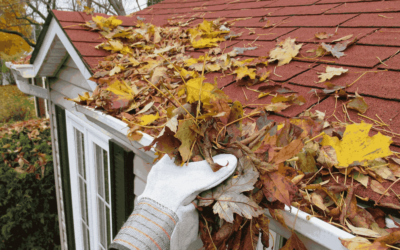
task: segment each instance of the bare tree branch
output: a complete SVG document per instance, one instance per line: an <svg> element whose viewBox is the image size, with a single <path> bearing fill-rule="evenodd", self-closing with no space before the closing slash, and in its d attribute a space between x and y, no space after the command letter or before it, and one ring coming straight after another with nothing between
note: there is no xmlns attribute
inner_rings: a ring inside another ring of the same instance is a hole
<svg viewBox="0 0 400 250"><path fill-rule="evenodd" d="M140 5L138 1L139 0L136 0L136 2L140 11L141 11Z"/></svg>
<svg viewBox="0 0 400 250"><path fill-rule="evenodd" d="M117 13L118 15L122 16L126 16L126 13L123 5L121 0L108 0L109 2Z"/></svg>
<svg viewBox="0 0 400 250"><path fill-rule="evenodd" d="M32 10L33 11L39 15L43 20L46 20L46 17L34 6L28 1L27 0L27 4Z"/></svg>
<svg viewBox="0 0 400 250"><path fill-rule="evenodd" d="M36 47L36 44L31 42L30 40L21 33L17 31L2 29L0 29L0 32L8 33L10 34L14 34L19 36L25 40L31 47Z"/></svg>
<svg viewBox="0 0 400 250"><path fill-rule="evenodd" d="M97 2L93 0L92 1L93 3L106 10L107 11L111 12L113 15L118 15L116 13L111 10L110 9L110 8Z"/></svg>

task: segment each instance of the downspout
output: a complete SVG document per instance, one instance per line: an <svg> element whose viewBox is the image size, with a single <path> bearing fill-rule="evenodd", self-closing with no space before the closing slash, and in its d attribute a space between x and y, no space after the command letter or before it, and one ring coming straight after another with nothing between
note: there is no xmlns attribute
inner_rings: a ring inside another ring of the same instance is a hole
<svg viewBox="0 0 400 250"><path fill-rule="evenodd" d="M48 90L38 86L35 86L29 83L30 79L35 77L34 66L35 65L29 64L13 64L10 62L6 62L6 67L10 69L13 74L14 77L19 90L26 94L31 95L45 99L49 99L49 94Z"/></svg>

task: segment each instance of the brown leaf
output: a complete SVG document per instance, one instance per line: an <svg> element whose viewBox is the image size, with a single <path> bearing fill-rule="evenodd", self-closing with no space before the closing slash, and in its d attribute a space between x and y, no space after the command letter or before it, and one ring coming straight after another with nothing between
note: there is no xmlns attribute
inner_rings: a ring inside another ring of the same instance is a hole
<svg viewBox="0 0 400 250"><path fill-rule="evenodd" d="M200 196L206 199L200 199L198 206L209 206L215 199L216 203L213 207L213 212L228 222L233 222L234 212L248 219L259 216L264 211L258 204L251 200L245 195L241 193L253 189L259 175L248 156L247 156L240 159L238 163L243 165L243 174L231 177L227 180L215 188L201 193Z"/></svg>
<svg viewBox="0 0 400 250"><path fill-rule="evenodd" d="M187 162L188 160L191 156L191 149L196 138L196 132L189 128L195 124L193 120L185 120L179 122L178 129L175 135L175 137L179 139L181 142L181 144L179 148L179 152L180 152L182 158L182 162Z"/></svg>
<svg viewBox="0 0 400 250"><path fill-rule="evenodd" d="M386 189L379 183L379 182L375 180L371 180L371 184L370 186L373 191L377 193L382 195L382 193L383 195ZM389 192L386 192L385 196L390 196Z"/></svg>
<svg viewBox="0 0 400 250"><path fill-rule="evenodd" d="M263 214L257 218L256 219L257 222L260 227L261 231L261 243L262 243L264 247L268 248L269 246L269 221L268 217L264 214Z"/></svg>
<svg viewBox="0 0 400 250"><path fill-rule="evenodd" d="M285 177L284 173L278 170L279 171L274 172L261 176L261 179L264 181L262 190L263 190L265 196L269 202L274 202L272 201L278 200L288 206L290 206L293 198L298 189L291 181L291 180Z"/></svg>
<svg viewBox="0 0 400 250"><path fill-rule="evenodd" d="M283 148L276 154L272 160L275 164L278 164L284 162L289 159L295 156L296 154L300 152L304 145L301 139L296 139Z"/></svg>
<svg viewBox="0 0 400 250"><path fill-rule="evenodd" d="M331 37L332 36L334 35L332 34L328 34L325 32L317 32L316 34L315 32L315 37L322 40L322 39L326 39Z"/></svg>
<svg viewBox="0 0 400 250"><path fill-rule="evenodd" d="M175 133L170 130L169 127L165 127L165 131L163 135L153 140L153 142L148 146L143 147L146 151L150 150L152 146L156 144L156 149L157 149L168 154L171 158L175 156L178 152L178 148L181 146L181 142L175 137Z"/></svg>
<svg viewBox="0 0 400 250"><path fill-rule="evenodd" d="M292 232L292 236L288 239L286 243L280 250L308 250L298 237L296 233L293 230Z"/></svg>
<svg viewBox="0 0 400 250"><path fill-rule="evenodd" d="M336 152L335 150L332 146L328 145L326 146L322 146L319 152L319 155L317 159L317 162L321 163L321 164L330 168L333 166L335 166L338 164Z"/></svg>
<svg viewBox="0 0 400 250"><path fill-rule="evenodd" d="M356 97L349 102L347 104L347 108L353 109L358 111L358 112L362 113L362 114L366 112L368 108L368 106L363 97L359 95L356 92Z"/></svg>

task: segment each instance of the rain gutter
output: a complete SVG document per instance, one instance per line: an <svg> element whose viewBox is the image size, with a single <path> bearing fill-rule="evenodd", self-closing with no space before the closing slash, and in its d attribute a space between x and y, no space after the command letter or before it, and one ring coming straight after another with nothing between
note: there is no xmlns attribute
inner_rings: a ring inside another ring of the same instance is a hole
<svg viewBox="0 0 400 250"><path fill-rule="evenodd" d="M35 74L34 65L30 64L13 64L10 62L6 62L6 67L10 69L15 79L18 89L24 93L30 95L45 99L49 99L49 94L48 90L42 87L36 86L29 83L31 79L35 77L36 76Z"/></svg>

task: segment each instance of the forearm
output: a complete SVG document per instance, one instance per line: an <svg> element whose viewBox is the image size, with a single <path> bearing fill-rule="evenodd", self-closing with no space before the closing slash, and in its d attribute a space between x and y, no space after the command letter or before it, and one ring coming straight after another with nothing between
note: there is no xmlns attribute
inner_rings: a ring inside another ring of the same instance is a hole
<svg viewBox="0 0 400 250"><path fill-rule="evenodd" d="M109 247L109 249L128 250L166 250L170 249L170 242L172 233L178 221L178 217L174 212L151 199L143 198L135 208L135 209L123 226Z"/></svg>

